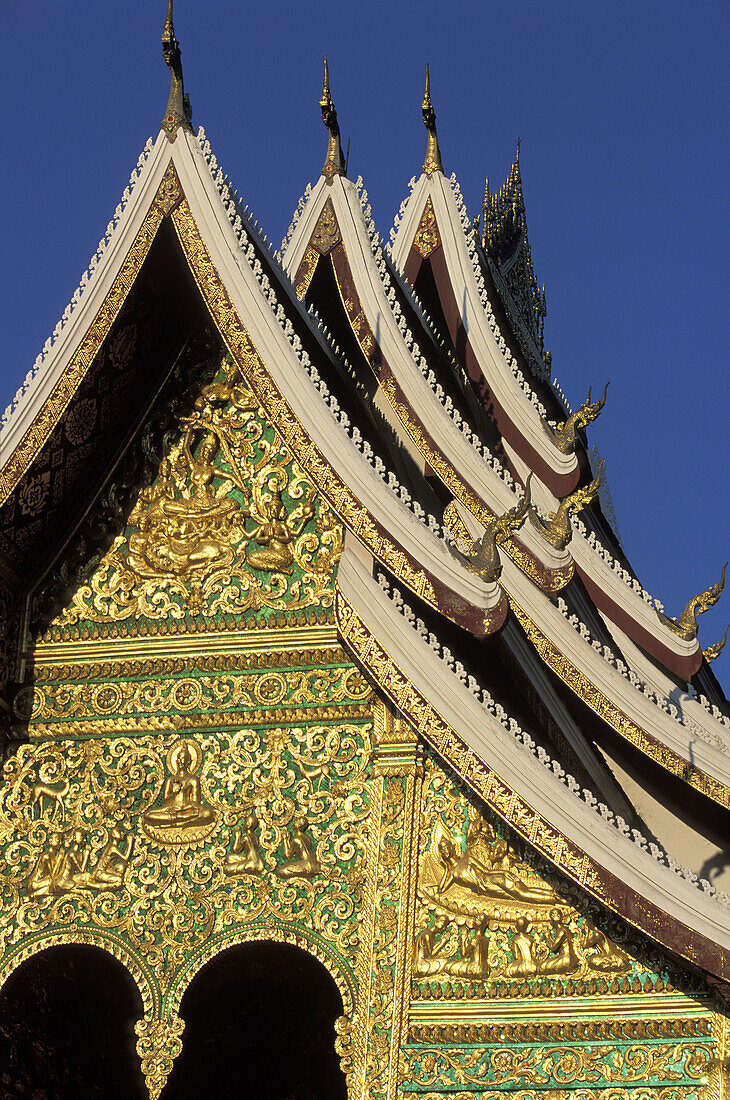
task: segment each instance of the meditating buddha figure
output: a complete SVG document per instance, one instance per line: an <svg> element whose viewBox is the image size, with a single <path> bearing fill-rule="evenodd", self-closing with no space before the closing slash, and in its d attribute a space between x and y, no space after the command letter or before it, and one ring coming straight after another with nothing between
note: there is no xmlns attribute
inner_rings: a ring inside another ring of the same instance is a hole
<svg viewBox="0 0 730 1100"><path fill-rule="evenodd" d="M200 446L197 456L193 454L189 430L185 438L181 452L187 467L187 486L182 477L176 481L170 460L166 458L161 462L156 483L141 493L132 518L137 525L137 531L130 535L127 562L140 576L167 574L178 576L204 568L210 565L224 566L233 562L234 554L229 541L229 534L236 521L239 505L234 499L216 497L212 482L216 472L213 462L218 448L218 439L209 431Z"/></svg>
<svg viewBox="0 0 730 1100"><path fill-rule="evenodd" d="M176 830L190 831L210 825L215 819L214 811L202 801L200 781L197 772L201 764L202 754L197 746L193 749L190 742L184 741L172 747L167 757L168 774L163 786L163 806L147 810L142 820L155 831Z"/></svg>

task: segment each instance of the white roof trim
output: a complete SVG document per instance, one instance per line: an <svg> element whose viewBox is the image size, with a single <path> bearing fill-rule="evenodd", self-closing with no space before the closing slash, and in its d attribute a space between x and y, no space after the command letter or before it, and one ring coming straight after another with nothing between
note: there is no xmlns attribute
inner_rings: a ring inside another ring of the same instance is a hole
<svg viewBox="0 0 730 1100"><path fill-rule="evenodd" d="M452 551L416 517L398 497L386 487L332 416L277 321L246 259L223 206L204 157L194 136L181 130L172 148L173 160L192 213L218 272L240 317L244 320L252 341L277 386L316 446L369 512L415 560L436 579L477 608L492 609L499 603L499 585L485 583L467 570Z"/></svg>
<svg viewBox="0 0 730 1100"><path fill-rule="evenodd" d="M640 896L727 951L730 947L730 927L726 910L704 892L676 874L604 820L598 813L568 790L555 775L537 761L529 751L520 752L518 744L446 667L424 640L402 618L356 558L346 550L340 562L337 582L340 590L373 635L381 641L397 667L454 730L525 801L563 835Z"/></svg>
<svg viewBox="0 0 730 1100"><path fill-rule="evenodd" d="M638 625L652 635L668 649L683 658L691 657L697 652L698 640L684 640L661 621L653 607L614 570L609 566L589 544L577 524L573 523L571 540L566 550L576 563L601 590L636 621ZM532 483L533 501L546 512L555 512L561 503L535 474ZM530 468L504 439L503 445L523 481Z"/></svg>
<svg viewBox="0 0 730 1100"><path fill-rule="evenodd" d="M678 755L726 786L730 786L730 758L713 745L697 741L690 730L653 704L582 637L573 628L551 601L532 585L509 559L503 557L504 566L501 580L506 589L540 629L559 649L563 655L638 726Z"/></svg>
<svg viewBox="0 0 730 1100"><path fill-rule="evenodd" d="M166 165L170 145L161 131L144 164L118 221L112 228L101 258L86 283L80 288L76 302L71 302L69 319L57 326L57 334L46 356L40 358L37 369L15 401L0 431L0 466L9 459L55 387L104 301L133 243L151 203Z"/></svg>
<svg viewBox="0 0 730 1100"><path fill-rule="evenodd" d="M336 177L330 187L322 180L312 191L292 237L283 261L290 277L296 273L323 206L331 199L366 319L409 405L431 436L435 446L484 503L497 515L515 506L519 499L460 432L422 374L404 340L386 296L366 230L360 200L355 186L343 177ZM569 560L569 554L551 547L533 528L523 526L518 537L525 547L548 571L564 569Z"/></svg>
<svg viewBox="0 0 730 1100"><path fill-rule="evenodd" d="M525 439L557 475L564 476L573 472L578 464L575 454L564 455L552 444L539 414L525 395L511 371L486 319L452 190L443 173L434 172L429 178L423 173L409 197L392 249L395 265L403 271L427 200L431 196L447 265L452 277L452 286L465 289L463 297L457 304L461 313L461 319L477 361L498 402Z"/></svg>

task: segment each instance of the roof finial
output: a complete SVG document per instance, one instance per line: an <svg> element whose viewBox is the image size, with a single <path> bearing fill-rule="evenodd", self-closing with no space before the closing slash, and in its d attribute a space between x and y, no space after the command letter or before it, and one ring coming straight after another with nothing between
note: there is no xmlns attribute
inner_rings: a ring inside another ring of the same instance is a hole
<svg viewBox="0 0 730 1100"><path fill-rule="evenodd" d="M326 158L322 170L327 184L331 185L336 175L345 175L344 160L340 140L340 131L337 119L337 113L330 93L328 63L326 54L324 60L324 80L320 104L322 119L329 133Z"/></svg>
<svg viewBox="0 0 730 1100"><path fill-rule="evenodd" d="M181 126L192 131L192 112L188 95L184 94L180 47L175 35L173 23L173 0L168 0L166 17L161 39L164 59L171 72L170 90L167 105L161 126L170 142L174 142L178 130Z"/></svg>
<svg viewBox="0 0 730 1100"><path fill-rule="evenodd" d="M426 76L424 97L422 103L422 110L423 120L428 132L426 155L422 169L427 176L431 176L434 171L443 171L436 129L436 116L430 99L430 76L428 62L426 68Z"/></svg>

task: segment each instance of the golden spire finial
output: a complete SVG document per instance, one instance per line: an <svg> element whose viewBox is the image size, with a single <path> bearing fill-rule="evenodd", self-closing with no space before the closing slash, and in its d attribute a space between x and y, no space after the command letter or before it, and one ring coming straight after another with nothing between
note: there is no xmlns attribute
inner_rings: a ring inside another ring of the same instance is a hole
<svg viewBox="0 0 730 1100"><path fill-rule="evenodd" d="M166 17L161 39L164 59L171 72L169 97L161 125L169 141L174 142L178 130L181 126L192 131L192 113L189 98L184 92L180 47L175 35L173 23L173 0L168 0Z"/></svg>
<svg viewBox="0 0 730 1100"><path fill-rule="evenodd" d="M424 98L422 102L422 112L423 120L428 132L426 155L422 169L425 174L430 177L434 171L443 171L436 129L436 117L430 96L430 77L429 66L427 62Z"/></svg>
<svg viewBox="0 0 730 1100"><path fill-rule="evenodd" d="M337 119L337 113L330 92L328 62L326 54L324 60L324 77L322 94L320 100L320 104L322 119L328 131L328 144L326 157L321 174L325 176L327 185L331 185L335 175L345 175L344 161L340 139L340 131Z"/></svg>

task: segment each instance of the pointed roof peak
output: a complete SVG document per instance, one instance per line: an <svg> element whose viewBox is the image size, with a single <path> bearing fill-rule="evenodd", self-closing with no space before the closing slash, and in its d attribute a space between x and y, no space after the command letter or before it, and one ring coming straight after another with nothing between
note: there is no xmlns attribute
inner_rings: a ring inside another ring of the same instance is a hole
<svg viewBox="0 0 730 1100"><path fill-rule="evenodd" d="M340 139L340 131L337 119L337 113L330 91L328 61L326 54L324 60L324 76L322 94L320 100L322 119L328 131L328 144L326 156L321 175L325 176L326 182L331 185L335 175L346 175Z"/></svg>
<svg viewBox="0 0 730 1100"><path fill-rule="evenodd" d="M161 38L164 60L170 70L170 89L167 104L161 125L170 143L174 142L178 129L182 127L192 131L192 111L189 98L184 92L180 47L175 35L173 20L173 0L168 0L166 16Z"/></svg>
<svg viewBox="0 0 730 1100"><path fill-rule="evenodd" d="M430 70L427 62L424 97L422 103L422 113L424 124L427 128L428 134L426 154L422 170L427 176L431 176L434 171L443 171L436 129L436 115L430 98Z"/></svg>

